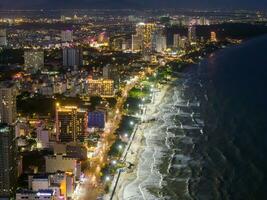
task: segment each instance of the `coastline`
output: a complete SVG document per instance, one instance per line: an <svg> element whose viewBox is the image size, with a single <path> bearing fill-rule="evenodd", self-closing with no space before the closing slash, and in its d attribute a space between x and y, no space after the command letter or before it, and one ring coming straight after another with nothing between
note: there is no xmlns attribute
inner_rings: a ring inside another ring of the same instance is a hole
<svg viewBox="0 0 267 200"><path fill-rule="evenodd" d="M145 130L150 128L151 124L150 122L144 122L146 123L141 123L137 125L137 128L135 138L133 138L132 144L127 155L124 162L131 163L134 165L131 169L127 169L121 173L121 174L117 183L117 186L114 192L113 200L121 200L125 199L124 195L127 193L129 196L130 191L127 191L127 186L128 186L133 183L138 179L138 175L139 165L143 161L142 156L145 150L146 146L146 141ZM169 84L165 84L160 86L162 87L155 92L154 93L154 102L151 103L146 105L146 112L145 117L148 118L154 117L157 113L157 108L159 104L161 104L170 86Z"/></svg>
<svg viewBox="0 0 267 200"><path fill-rule="evenodd" d="M147 143L147 138L152 136L155 129L154 123L149 121L159 116L157 111L158 107L162 102L167 93L169 88L171 88L171 83L177 79L173 77L171 81L167 83L159 84L160 86L154 94L154 101L146 105L146 112L144 116L147 120L147 122L139 123L136 128L136 133L131 145L125 158L125 163L130 163L134 165L129 169L124 169L115 175L114 179L118 179L112 185L112 195L108 194L109 198L104 199L116 200L131 199L136 199L136 195L142 196L145 200L147 195L148 195L150 199L155 199L156 197L147 193L154 193L155 189L163 187L162 183L163 179L162 174L158 171L153 169L154 165L161 165L160 161L156 161L155 153L160 153L155 149L151 149ZM139 177L151 178L145 172L139 169L147 162L147 158L152 158L146 156L150 154L153 158L153 164L150 166L151 170L151 174L156 175L159 183L157 187L149 188L150 192L143 189L144 181L140 181ZM185 69L189 65L182 65L184 67L175 72L179 73ZM199 63L200 59L195 62ZM149 132L152 128L153 132ZM155 152L151 154L151 150Z"/></svg>

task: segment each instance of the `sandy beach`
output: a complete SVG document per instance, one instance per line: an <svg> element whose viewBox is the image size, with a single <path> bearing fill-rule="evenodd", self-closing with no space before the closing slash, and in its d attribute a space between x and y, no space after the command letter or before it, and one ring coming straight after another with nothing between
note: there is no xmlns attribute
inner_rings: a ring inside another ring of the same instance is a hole
<svg viewBox="0 0 267 200"><path fill-rule="evenodd" d="M132 144L126 157L125 162L134 164L134 166L130 169L126 169L122 172L118 181L116 189L113 198L115 200L134 199L134 195L135 191L130 190L126 187L133 183L137 178L138 180L138 174L139 162L143 162L142 155L144 152L145 147L146 143L146 139L144 133L144 132L149 130L151 123L147 122L148 123L143 123L138 125L135 136L133 139ZM145 119L149 119L154 117L157 113L157 108L158 106L162 101L169 87L168 85L164 85L161 89L159 89L155 92L154 93L154 101L146 106L146 112L144 116L142 117Z"/></svg>

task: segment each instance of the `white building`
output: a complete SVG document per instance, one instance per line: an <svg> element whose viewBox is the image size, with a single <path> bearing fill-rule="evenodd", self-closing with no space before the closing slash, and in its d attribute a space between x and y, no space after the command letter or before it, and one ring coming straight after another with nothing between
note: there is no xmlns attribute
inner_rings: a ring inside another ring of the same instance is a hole
<svg viewBox="0 0 267 200"><path fill-rule="evenodd" d="M30 190L18 190L16 193L16 200L55 200L57 199L54 194L54 191L51 189L47 189L45 190L34 191Z"/></svg>
<svg viewBox="0 0 267 200"><path fill-rule="evenodd" d="M58 154L59 155L46 156L45 158L46 172L49 173L54 173L58 171L70 172L73 173L77 180L78 178L79 180L81 173L81 164L78 160L77 158L74 158Z"/></svg>
<svg viewBox="0 0 267 200"><path fill-rule="evenodd" d="M32 180L28 182L30 183L31 181L31 187L30 189L34 190L32 191L44 190L49 188L50 184L50 182L48 176L34 176L29 179Z"/></svg>
<svg viewBox="0 0 267 200"><path fill-rule="evenodd" d="M39 148L48 148L49 146L49 131L47 129L43 129L43 127L38 127L36 131L37 133L37 144Z"/></svg>

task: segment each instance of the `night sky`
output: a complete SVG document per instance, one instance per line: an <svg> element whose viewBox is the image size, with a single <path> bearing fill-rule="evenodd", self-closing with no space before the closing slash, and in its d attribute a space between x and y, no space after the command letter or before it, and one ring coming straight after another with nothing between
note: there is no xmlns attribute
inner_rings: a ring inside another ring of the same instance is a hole
<svg viewBox="0 0 267 200"><path fill-rule="evenodd" d="M34 8L38 9L42 8L46 9L59 8L133 8L137 9L146 8L191 8L210 9L214 8L245 9L267 9L267 0L0 0L0 8L3 9L12 8L16 9L29 8Z"/></svg>

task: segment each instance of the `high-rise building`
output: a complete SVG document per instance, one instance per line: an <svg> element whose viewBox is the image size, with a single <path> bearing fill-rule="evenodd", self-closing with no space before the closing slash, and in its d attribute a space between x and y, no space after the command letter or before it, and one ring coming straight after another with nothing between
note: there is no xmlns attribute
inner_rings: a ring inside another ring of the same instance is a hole
<svg viewBox="0 0 267 200"><path fill-rule="evenodd" d="M42 50L32 50L28 51L25 51L24 54L24 64L26 69L30 68L35 70L35 71L43 67L44 65L44 51Z"/></svg>
<svg viewBox="0 0 267 200"><path fill-rule="evenodd" d="M68 67L77 67L82 65L82 53L80 49L72 48L64 48L63 51L63 66Z"/></svg>
<svg viewBox="0 0 267 200"><path fill-rule="evenodd" d="M10 126L6 124L1 123L0 126L0 197L9 199L14 195L17 176L17 172L16 153L16 148L15 133L14 129Z"/></svg>
<svg viewBox="0 0 267 200"><path fill-rule="evenodd" d="M114 80L108 79L98 79L96 80L92 79L88 79L88 91L90 96L94 96L109 97L113 97L114 95Z"/></svg>
<svg viewBox="0 0 267 200"><path fill-rule="evenodd" d="M216 32L212 31L211 33L211 37L210 38L211 42L216 42L217 40L217 36Z"/></svg>
<svg viewBox="0 0 267 200"><path fill-rule="evenodd" d="M62 42L73 42L73 31L69 30L63 30L65 31L61 31L61 38Z"/></svg>
<svg viewBox="0 0 267 200"><path fill-rule="evenodd" d="M0 29L0 46L6 46L7 44L7 38L6 29Z"/></svg>
<svg viewBox="0 0 267 200"><path fill-rule="evenodd" d="M186 36L182 36L179 41L178 47L182 49L185 49L188 43L188 38Z"/></svg>
<svg viewBox="0 0 267 200"><path fill-rule="evenodd" d="M85 135L87 124L87 112L75 106L61 106L57 103L56 110L56 122L57 140L59 140L63 142L70 142L79 140L83 140L83 139Z"/></svg>
<svg viewBox="0 0 267 200"><path fill-rule="evenodd" d="M174 34L173 37L173 47L175 48L179 47L179 42L181 38L182 37L178 34Z"/></svg>
<svg viewBox="0 0 267 200"><path fill-rule="evenodd" d="M11 124L15 122L17 114L16 104L16 100L17 92L15 85L7 83L3 83L1 84L0 85L0 98L1 102L0 103L0 122L3 123Z"/></svg>
<svg viewBox="0 0 267 200"><path fill-rule="evenodd" d="M188 38L189 42L191 42L192 43L197 41L196 32L196 26L190 25L188 28Z"/></svg>
<svg viewBox="0 0 267 200"><path fill-rule="evenodd" d="M166 36L160 35L156 35L155 38L155 45L156 43L155 47L155 51L158 52L162 52L166 50L167 48L167 40Z"/></svg>
<svg viewBox="0 0 267 200"><path fill-rule="evenodd" d="M144 51L151 50L152 48L152 36L156 29L156 24L152 23L138 23L136 26L136 37L138 37L138 36L142 38L142 50Z"/></svg>
<svg viewBox="0 0 267 200"><path fill-rule="evenodd" d="M103 67L102 75L104 79L108 79L111 78L112 74L112 67L109 65L107 65Z"/></svg>
<svg viewBox="0 0 267 200"><path fill-rule="evenodd" d="M210 23L208 19L204 17L200 17L198 21L198 24L203 26L204 25L210 25Z"/></svg>
<svg viewBox="0 0 267 200"><path fill-rule="evenodd" d="M133 52L137 51L141 51L143 48L143 39L141 35L132 35L132 50Z"/></svg>

